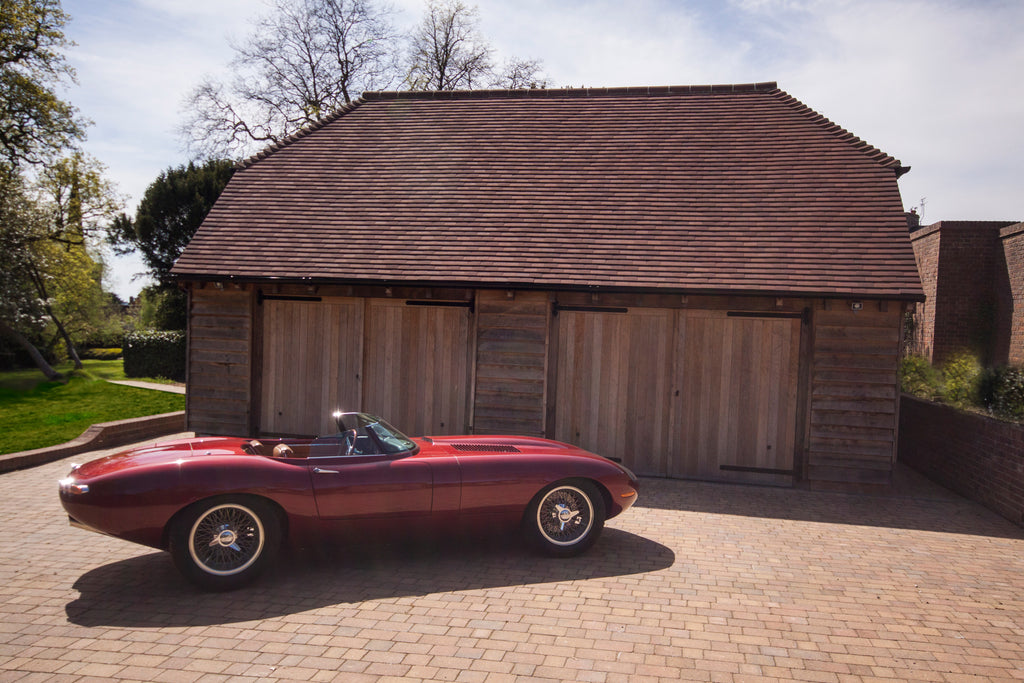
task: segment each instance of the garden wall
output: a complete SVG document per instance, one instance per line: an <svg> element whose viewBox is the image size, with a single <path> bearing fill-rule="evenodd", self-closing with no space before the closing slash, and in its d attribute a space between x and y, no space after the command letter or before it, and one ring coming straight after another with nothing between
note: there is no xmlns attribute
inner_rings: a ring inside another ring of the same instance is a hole
<svg viewBox="0 0 1024 683"><path fill-rule="evenodd" d="M960 411L954 408L920 399L904 394L901 399L898 456L899 460L944 486L987 507L1019 525L1024 526L1024 425L1003 422L980 415Z"/></svg>

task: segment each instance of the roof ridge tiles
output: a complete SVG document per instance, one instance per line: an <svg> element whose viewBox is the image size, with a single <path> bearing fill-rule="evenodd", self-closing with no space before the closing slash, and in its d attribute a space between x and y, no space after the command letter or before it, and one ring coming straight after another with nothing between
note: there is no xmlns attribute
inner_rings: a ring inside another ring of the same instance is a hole
<svg viewBox="0 0 1024 683"><path fill-rule="evenodd" d="M444 100L498 98L576 97L627 96L656 96L694 94L708 94L769 91L779 90L775 81L753 83L693 85L602 87L596 88L585 87L510 89L455 90L447 91L365 91L361 99L365 101L396 100Z"/></svg>

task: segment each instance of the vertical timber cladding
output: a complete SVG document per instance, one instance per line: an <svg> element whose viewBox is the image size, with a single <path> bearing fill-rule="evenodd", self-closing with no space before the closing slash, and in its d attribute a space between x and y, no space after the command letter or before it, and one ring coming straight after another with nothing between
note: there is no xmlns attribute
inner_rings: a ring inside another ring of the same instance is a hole
<svg viewBox="0 0 1024 683"><path fill-rule="evenodd" d="M368 299L366 308L363 410L381 416L407 434L416 435L462 434L468 431L468 388L469 384L471 311L468 304L387 299Z"/></svg>
<svg viewBox="0 0 1024 683"><path fill-rule="evenodd" d="M311 297L306 302L297 297L264 298L263 372L261 432L269 434L324 434L337 429L330 417L332 411L364 411L379 415L403 431L413 435L461 433L466 432L469 355L470 311L468 305L372 298Z"/></svg>
<svg viewBox="0 0 1024 683"><path fill-rule="evenodd" d="M558 314L557 396L555 410L555 437L608 457L617 458L640 474L665 476L670 449L669 428L673 334L675 313L671 310L638 308L614 312L561 309Z"/></svg>
<svg viewBox="0 0 1024 683"><path fill-rule="evenodd" d="M790 316L731 314L727 312L632 308L616 312L560 309L558 313L558 356L555 437L622 461L642 475L789 484L793 481L799 377L800 318Z"/></svg>
<svg viewBox="0 0 1024 683"><path fill-rule="evenodd" d="M720 311L682 311L681 316L677 377L680 395L675 408L675 452L670 462L669 476L674 477L776 483L792 483L796 442L799 365L800 319L793 317L764 317Z"/></svg>
<svg viewBox="0 0 1024 683"><path fill-rule="evenodd" d="M190 307L188 359L187 429L201 434L234 435L251 433L249 409L251 376L250 351L252 332L252 292L230 288L225 290L194 287L190 290Z"/></svg>
<svg viewBox="0 0 1024 683"><path fill-rule="evenodd" d="M362 362L363 300L354 298L348 299L277 300L270 298L263 301L264 337L261 431L266 433L303 435L332 433L336 428L331 419L331 412L356 410L361 401L360 377Z"/></svg>
<svg viewBox="0 0 1024 683"><path fill-rule="evenodd" d="M807 478L812 482L889 483L894 460L898 419L897 375L901 321L900 305L863 302L861 311L853 311L848 303L840 301L814 312L814 358L811 384L810 425Z"/></svg>

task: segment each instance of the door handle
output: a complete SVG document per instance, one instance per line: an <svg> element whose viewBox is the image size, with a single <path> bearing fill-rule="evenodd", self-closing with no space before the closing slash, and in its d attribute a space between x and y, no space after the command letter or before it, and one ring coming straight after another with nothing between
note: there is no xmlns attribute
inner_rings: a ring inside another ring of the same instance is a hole
<svg viewBox="0 0 1024 683"><path fill-rule="evenodd" d="M315 473L334 474L338 474L338 471L334 470L326 469L322 469L319 467L314 467L313 472Z"/></svg>

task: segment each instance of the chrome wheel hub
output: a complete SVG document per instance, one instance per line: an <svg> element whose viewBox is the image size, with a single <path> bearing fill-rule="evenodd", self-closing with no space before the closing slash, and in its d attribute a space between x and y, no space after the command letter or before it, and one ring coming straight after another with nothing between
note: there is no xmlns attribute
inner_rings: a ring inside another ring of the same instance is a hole
<svg viewBox="0 0 1024 683"><path fill-rule="evenodd" d="M207 573L215 575L232 575L243 571L254 563L262 552L265 539L263 526L258 516L250 509L242 505L232 503L214 507L208 510L196 520L191 529L189 541L189 551L197 566Z"/></svg>
<svg viewBox="0 0 1024 683"><path fill-rule="evenodd" d="M556 510L553 514L558 520L560 524L560 530L564 531L566 524L581 513L577 510L573 510L563 503L555 505Z"/></svg>
<svg viewBox="0 0 1024 683"><path fill-rule="evenodd" d="M232 548L234 550L240 550L239 546L236 543L237 537L237 533L226 525L223 525L219 533L211 540L209 544L211 547L217 545L224 547Z"/></svg>
<svg viewBox="0 0 1024 683"><path fill-rule="evenodd" d="M586 493L574 486L564 485L547 492L541 500L537 510L537 522L540 533L549 542L555 545L564 546L574 545L588 536L593 525L594 512L592 503Z"/></svg>

